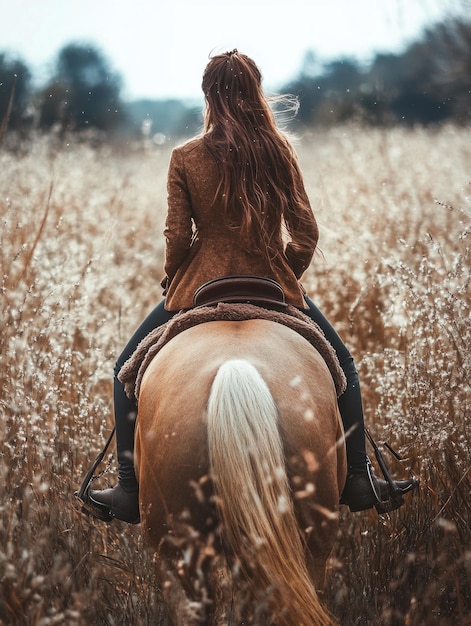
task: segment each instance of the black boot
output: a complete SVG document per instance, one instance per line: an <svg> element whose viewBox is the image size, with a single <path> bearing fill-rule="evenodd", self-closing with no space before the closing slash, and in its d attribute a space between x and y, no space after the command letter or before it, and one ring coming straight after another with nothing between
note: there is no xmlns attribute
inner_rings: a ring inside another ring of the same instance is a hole
<svg viewBox="0 0 471 626"><path fill-rule="evenodd" d="M136 524L140 522L139 505L139 493L137 481L135 481L135 486L127 485L125 481L120 481L112 488L101 490L92 490L89 494L89 500L93 507L97 507L105 514L131 524Z"/></svg>
<svg viewBox="0 0 471 626"><path fill-rule="evenodd" d="M385 513L396 509L404 504L404 495L417 488L419 482L416 478L406 480L394 481L392 486L385 480L378 478L374 473L372 466L368 461L365 469L356 471L348 474L344 490L340 500L340 504L348 505L352 512L362 511L376 507L378 513Z"/></svg>
<svg viewBox="0 0 471 626"><path fill-rule="evenodd" d="M101 491L94 490L89 493L89 500L93 507L99 507L99 519L108 520L114 517L129 523L139 523L139 500L138 495L139 489L134 470L134 440L135 422L137 414L137 404L135 398L128 398L122 384L118 379L119 370L133 353L141 341L154 329L168 322L176 313L165 310L165 301L161 301L153 310L135 332L131 338L116 362L114 376L114 398L117 454L119 466L118 483L115 487Z"/></svg>
<svg viewBox="0 0 471 626"><path fill-rule="evenodd" d="M352 512L362 511L375 507L380 514L397 509L404 504L404 495L417 487L419 483L417 479L395 481L391 483L376 476L366 453L365 427L363 413L362 399L359 380L353 358L349 355L340 362L347 379L347 388L345 392L338 400L338 404L346 436L346 449L348 468L346 484L339 503L348 505Z"/></svg>
<svg viewBox="0 0 471 626"><path fill-rule="evenodd" d="M128 398L121 382L117 379L118 365L115 372L114 389L114 402L115 412L117 456L119 469L118 474L118 484L111 488L103 490L90 490L89 495L89 501L93 508L99 508L101 519L114 518L133 524L139 523L140 519L139 508L139 489L134 470L134 445L135 423L137 415L137 404L134 398Z"/></svg>

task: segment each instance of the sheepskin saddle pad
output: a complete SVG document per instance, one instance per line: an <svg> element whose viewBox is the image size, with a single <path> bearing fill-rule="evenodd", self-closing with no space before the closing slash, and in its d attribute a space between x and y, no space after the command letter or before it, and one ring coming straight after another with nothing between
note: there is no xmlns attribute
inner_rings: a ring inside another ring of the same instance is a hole
<svg viewBox="0 0 471 626"><path fill-rule="evenodd" d="M286 326L297 332L313 345L324 359L332 376L338 397L344 392L346 387L346 380L333 347L327 340L319 326L297 308L289 304L282 312L275 310L267 309L248 303L221 303L214 306L203 306L179 312L167 323L154 329L141 342L135 351L122 367L117 378L124 384L128 398L134 395L138 401L141 382L146 369L151 361L163 346L167 344L172 338L191 327L204 323L214 321L239 321L261 319L275 322Z"/></svg>

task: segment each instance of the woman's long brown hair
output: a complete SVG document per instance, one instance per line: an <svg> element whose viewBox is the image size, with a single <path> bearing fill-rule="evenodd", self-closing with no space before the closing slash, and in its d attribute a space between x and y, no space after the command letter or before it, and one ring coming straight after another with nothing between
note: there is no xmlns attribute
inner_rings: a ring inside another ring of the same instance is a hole
<svg viewBox="0 0 471 626"><path fill-rule="evenodd" d="M256 249L271 261L279 254L280 247L279 242L283 220L289 233L291 227L296 225L298 233L304 217L311 209L307 201L296 156L288 140L278 128L275 117L262 90L260 71L252 59L235 50L212 57L203 74L202 87L206 101L204 128L205 144L219 165L221 180L217 194L221 198L228 218L242 233L251 249ZM301 242L298 235L298 243L309 248L310 241Z"/></svg>

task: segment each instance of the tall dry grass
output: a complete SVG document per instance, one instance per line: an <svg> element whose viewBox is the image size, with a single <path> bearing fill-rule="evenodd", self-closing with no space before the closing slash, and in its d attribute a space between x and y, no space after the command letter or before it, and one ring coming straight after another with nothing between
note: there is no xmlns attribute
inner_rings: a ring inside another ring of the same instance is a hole
<svg viewBox="0 0 471 626"><path fill-rule="evenodd" d="M153 575L152 556L142 541L140 529L116 522L109 526L82 516L72 494L112 428L111 377L115 357L141 319L160 298L163 251L162 230L166 207L165 179L170 148L120 150L68 144L59 147L39 139L23 154L0 153L1 274L0 395L0 623L20 625L124 625L167 624ZM470 404L470 209L471 130L445 127L435 131L367 130L351 127L307 136L297 145L309 193L321 227L321 251L304 277L305 286L351 347L361 374L367 423L378 441L388 440L406 460L390 463L397 475L417 474L422 488L398 511L379 519L373 511L354 515L343 510L340 535L329 573L328 601L342 625L364 624L469 625L471 605ZM103 480L114 481L115 460L109 456Z"/></svg>

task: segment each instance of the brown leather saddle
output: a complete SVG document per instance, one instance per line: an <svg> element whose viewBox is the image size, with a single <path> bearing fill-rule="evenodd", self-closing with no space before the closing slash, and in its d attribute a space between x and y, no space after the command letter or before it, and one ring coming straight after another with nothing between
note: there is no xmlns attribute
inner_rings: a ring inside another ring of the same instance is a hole
<svg viewBox="0 0 471 626"><path fill-rule="evenodd" d="M281 310L285 309L287 305L284 292L280 284L273 279L248 275L235 275L218 278L210 281L198 288L194 295L194 308L215 305L221 302L228 303L247 303L257 305L266 308Z"/></svg>

